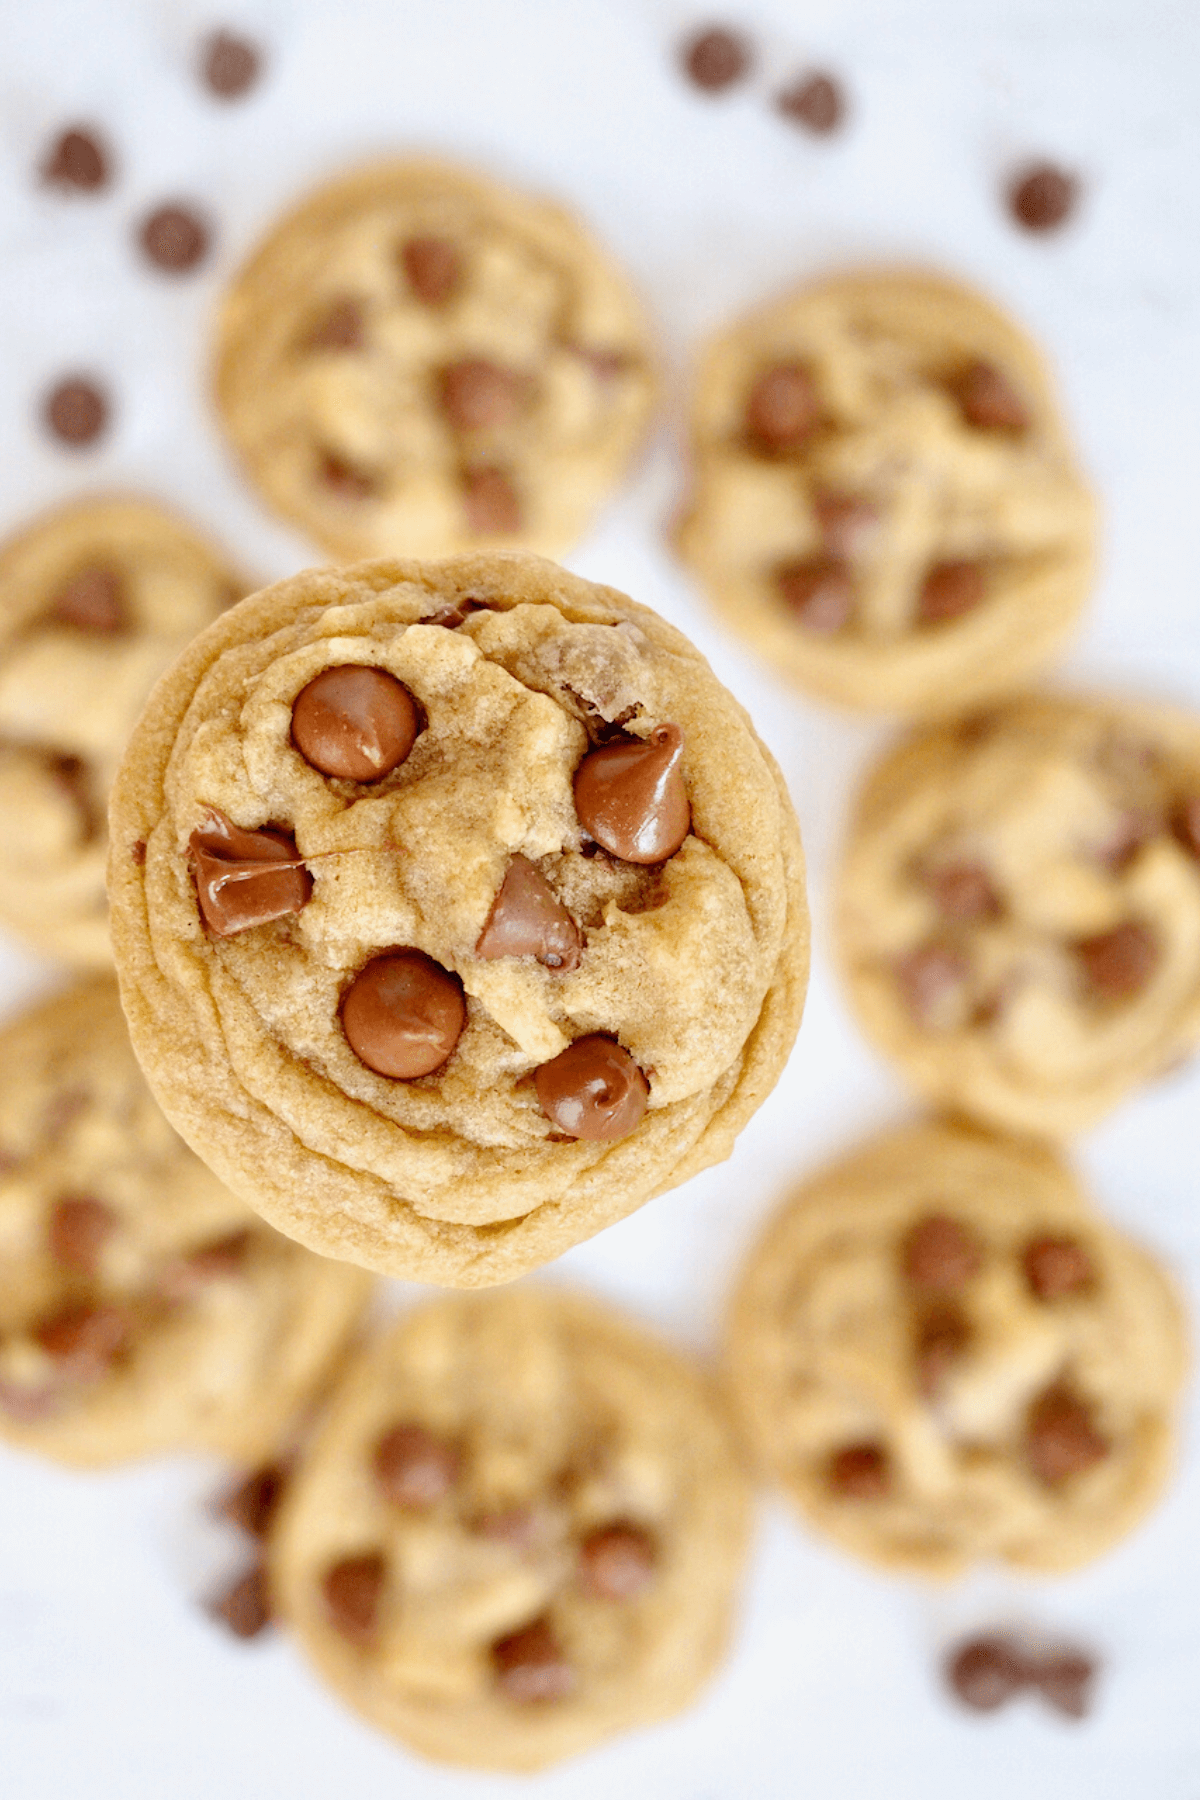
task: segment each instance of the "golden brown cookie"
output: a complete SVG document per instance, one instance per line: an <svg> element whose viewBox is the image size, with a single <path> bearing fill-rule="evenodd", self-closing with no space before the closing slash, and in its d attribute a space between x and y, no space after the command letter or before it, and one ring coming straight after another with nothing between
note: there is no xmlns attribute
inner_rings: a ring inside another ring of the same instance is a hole
<svg viewBox="0 0 1200 1800"><path fill-rule="evenodd" d="M729 1153L737 1133L774 1085L797 1030L807 971L807 920L798 829L780 773L743 712L689 642L646 607L531 556L499 553L429 564L382 562L298 576L251 598L198 640L159 686L133 739L113 802L113 938L135 1046L164 1109L190 1144L274 1224L315 1248L392 1274L450 1285L492 1285L548 1260Z"/></svg>
<svg viewBox="0 0 1200 1800"><path fill-rule="evenodd" d="M361 1319L372 1285L360 1270L315 1257L267 1227L216 1179L171 1130L146 1088L129 1043L114 980L99 976L26 1013L0 1033L0 1438L62 1462L94 1466L173 1449L205 1449L250 1463L274 1453L331 1374Z"/></svg>
<svg viewBox="0 0 1200 1800"><path fill-rule="evenodd" d="M412 1748L439 1761L506 1770L532 1770L674 1713L691 1701L723 1653L746 1548L750 1497L727 1425L706 1382L682 1358L605 1308L551 1288L526 1286L506 1293L438 1300L407 1316L349 1377L286 1495L270 1544L272 1590L282 1613L321 1674L358 1712Z"/></svg>
<svg viewBox="0 0 1200 1800"><path fill-rule="evenodd" d="M1157 1500L1174 1458L1174 1411L1185 1368L1185 1338L1176 1298L1159 1265L1091 1210L1066 1167L1047 1150L934 1124L891 1132L807 1181L769 1226L742 1276L730 1316L729 1351L736 1402L757 1456L813 1526L851 1552L901 1572L951 1577L976 1560L998 1559L1029 1570L1054 1573L1090 1561L1125 1535Z"/></svg>
<svg viewBox="0 0 1200 1800"><path fill-rule="evenodd" d="M434 161L403 161L373 165L315 191L272 231L234 282L219 319L215 379L218 408L248 474L270 503L340 559L385 555L439 555L467 549L521 545L551 554L569 550L622 476L648 425L657 386L647 324L640 305L605 253L570 214L554 206Z"/></svg>
<svg viewBox="0 0 1200 1800"><path fill-rule="evenodd" d="M1063 1137L1093 1124L1130 1092L1190 1052L1200 1037L1200 720L1170 709L1101 696L1020 699L987 715L918 732L887 755L869 776L853 815L840 881L837 930L850 997L865 1029L932 1101L1005 1128Z"/></svg>
<svg viewBox="0 0 1200 1800"><path fill-rule="evenodd" d="M845 705L916 714L950 713L1014 688L1053 656L1074 626L1092 576L1094 517L1042 358L1023 332L982 295L944 278L910 271L847 274L806 287L734 326L707 349L697 375L692 420L692 490L677 545L726 619L800 686Z"/></svg>
<svg viewBox="0 0 1200 1800"><path fill-rule="evenodd" d="M37 520L0 549L0 921L47 953L84 966L111 964L105 891L107 793L128 736L154 681L192 636L247 590L215 547L175 515L149 500L109 497L73 502Z"/></svg>

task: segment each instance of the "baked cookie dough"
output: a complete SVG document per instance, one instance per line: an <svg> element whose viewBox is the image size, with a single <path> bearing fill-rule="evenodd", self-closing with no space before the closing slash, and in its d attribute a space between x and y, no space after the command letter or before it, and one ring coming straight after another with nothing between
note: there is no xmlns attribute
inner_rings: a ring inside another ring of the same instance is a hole
<svg viewBox="0 0 1200 1800"><path fill-rule="evenodd" d="M1138 1086L1186 1056L1200 1039L1200 719L1166 708L1101 697L1028 697L965 721L922 730L888 754L869 777L853 815L840 881L836 928L850 997L867 1033L932 1101L1001 1127L1058 1137L1088 1128Z"/></svg>
<svg viewBox="0 0 1200 1800"><path fill-rule="evenodd" d="M1065 1166L1048 1150L936 1124L892 1132L807 1181L772 1223L749 1260L732 1308L728 1342L735 1400L756 1454L814 1528L855 1554L907 1574L953 1577L978 1559L998 1559L1031 1571L1056 1572L1086 1563L1122 1538L1154 1504L1168 1476L1174 1453L1173 1416L1185 1367L1184 1329L1171 1287L1158 1265L1090 1209Z"/></svg>
<svg viewBox="0 0 1200 1800"><path fill-rule="evenodd" d="M435 161L405 161L370 166L316 191L274 229L233 283L218 322L214 389L220 413L248 474L270 504L342 560L393 554L424 556L497 546L523 546L554 555L570 549L623 475L651 420L658 381L642 308L608 257L570 213Z"/></svg>
<svg viewBox="0 0 1200 1800"><path fill-rule="evenodd" d="M497 553L428 564L384 561L298 576L249 599L196 641L158 688L134 736L113 798L111 886L114 944L134 1045L168 1117L218 1173L280 1228L316 1249L395 1275L454 1286L493 1285L543 1263L724 1156L777 1079L798 1027L807 972L807 920L798 829L780 773L743 712L688 641L648 609L533 556Z"/></svg>
<svg viewBox="0 0 1200 1800"><path fill-rule="evenodd" d="M1063 428L1047 369L1026 335L982 296L949 280L918 272L853 273L806 287L735 326L708 347L697 374L692 420L692 489L677 545L728 622L802 687L844 705L915 714L948 713L1010 690L1051 658L1074 627L1093 573L1094 509Z"/></svg>
<svg viewBox="0 0 1200 1800"><path fill-rule="evenodd" d="M275 1453L329 1377L360 1321L373 1284L360 1270L313 1256L263 1224L180 1142L149 1094L131 1049L112 977L96 977L21 1016L0 1034L0 1439L64 1463L96 1466L174 1449L208 1450L250 1464Z"/></svg>
<svg viewBox="0 0 1200 1800"><path fill-rule="evenodd" d="M706 1382L682 1358L603 1307L547 1287L524 1287L499 1294L441 1299L412 1313L352 1372L290 1487L269 1544L271 1585L276 1604L321 1674L358 1712L415 1750L439 1761L512 1771L534 1769L675 1713L692 1700L723 1654L746 1550L750 1499L729 1429Z"/></svg>
<svg viewBox="0 0 1200 1800"><path fill-rule="evenodd" d="M150 501L114 496L73 502L39 519L0 549L0 922L49 955L83 966L111 966L105 887L107 794L127 738L155 680L192 636L247 590L216 548L175 515Z"/></svg>

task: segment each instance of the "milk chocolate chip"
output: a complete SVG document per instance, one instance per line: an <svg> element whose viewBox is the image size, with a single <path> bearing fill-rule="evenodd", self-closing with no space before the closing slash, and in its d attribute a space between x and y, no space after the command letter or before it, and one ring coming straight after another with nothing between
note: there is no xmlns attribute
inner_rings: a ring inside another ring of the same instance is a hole
<svg viewBox="0 0 1200 1800"><path fill-rule="evenodd" d="M781 115L818 135L826 135L836 131L843 119L845 111L845 97L840 84L827 74L816 73L800 77L777 95L775 106Z"/></svg>
<svg viewBox="0 0 1200 1800"><path fill-rule="evenodd" d="M625 1137L635 1130L644 1115L649 1089L646 1077L632 1057L613 1039L599 1033L578 1038L562 1053L535 1070L535 1087L541 1108L563 1133L588 1141L614 1141Z"/></svg>
<svg viewBox="0 0 1200 1800"><path fill-rule="evenodd" d="M987 1636L965 1642L947 1660L945 1671L948 1683L962 1703L976 1711L992 1711L1004 1704L1025 1686L1028 1677L1025 1661L1018 1648L1008 1639L997 1636Z"/></svg>
<svg viewBox="0 0 1200 1800"><path fill-rule="evenodd" d="M681 47L680 58L683 70L693 84L704 92L712 94L722 92L742 79L749 70L751 59L748 42L742 34L723 27L710 27L688 38Z"/></svg>
<svg viewBox="0 0 1200 1800"><path fill-rule="evenodd" d="M427 306L441 306L449 300L459 285L462 272L460 255L454 244L447 240L429 236L409 239L401 248L400 257L406 277L416 297Z"/></svg>
<svg viewBox="0 0 1200 1800"><path fill-rule="evenodd" d="M746 433L757 447L773 454L782 454L799 449L815 430L820 416L820 399L810 372L800 364L781 363L767 369L760 375L750 393L745 412Z"/></svg>
<svg viewBox="0 0 1200 1800"><path fill-rule="evenodd" d="M964 420L973 427L983 430L1001 430L1015 433L1023 431L1030 425L1030 416L1023 400L1007 376L993 365L983 361L977 361L966 368L953 385Z"/></svg>
<svg viewBox="0 0 1200 1800"><path fill-rule="evenodd" d="M405 1423L393 1427L378 1441L373 1458L373 1470L377 1488L393 1504L407 1511L426 1511L446 1497L456 1485L461 1469L461 1458L456 1448L419 1424Z"/></svg>
<svg viewBox="0 0 1200 1800"><path fill-rule="evenodd" d="M1088 1407L1064 1388L1056 1387L1046 1391L1031 1407L1026 1434L1026 1455L1033 1473L1048 1486L1054 1487L1083 1472L1106 1457L1110 1448L1108 1442L1095 1430Z"/></svg>
<svg viewBox="0 0 1200 1800"><path fill-rule="evenodd" d="M1056 1710L1073 1719L1083 1719L1090 1711L1097 1664L1094 1658L1079 1650L1063 1648L1029 1660L1027 1679Z"/></svg>
<svg viewBox="0 0 1200 1800"><path fill-rule="evenodd" d="M1103 1000L1131 999L1143 990L1153 974L1159 957L1158 944L1149 929L1140 922L1129 920L1105 933L1078 942L1075 947L1086 977L1095 994Z"/></svg>
<svg viewBox="0 0 1200 1800"><path fill-rule="evenodd" d="M222 1623L239 1639L249 1640L261 1634L271 1622L270 1600L265 1565L258 1563L234 1582L229 1588L209 1604L210 1616Z"/></svg>
<svg viewBox="0 0 1200 1800"><path fill-rule="evenodd" d="M218 1515L238 1527L252 1538L261 1541L266 1539L279 1505L288 1476L285 1464L271 1463L254 1470L218 1499L214 1509Z"/></svg>
<svg viewBox="0 0 1200 1800"><path fill-rule="evenodd" d="M386 1571L384 1556L377 1551L338 1561L327 1570L322 1581L322 1594L330 1622L341 1635L360 1645L368 1643L374 1635Z"/></svg>
<svg viewBox="0 0 1200 1800"><path fill-rule="evenodd" d="M849 623L854 609L854 585L846 564L836 558L826 557L786 563L777 568L775 580L780 597L804 628L821 635L833 635Z"/></svg>
<svg viewBox="0 0 1200 1800"><path fill-rule="evenodd" d="M121 576L116 570L101 564L83 568L67 580L53 597L48 616L54 621L97 636L115 636L127 628L128 621Z"/></svg>
<svg viewBox="0 0 1200 1800"><path fill-rule="evenodd" d="M118 1217L110 1206L92 1196L69 1196L58 1200L50 1216L48 1226L48 1245L53 1259L61 1266L85 1276L96 1274L104 1247L118 1225Z"/></svg>
<svg viewBox="0 0 1200 1800"><path fill-rule="evenodd" d="M469 529L480 536L511 535L522 529L523 517L520 499L511 477L502 469L490 466L477 466L465 470L461 476L464 508Z"/></svg>
<svg viewBox="0 0 1200 1800"><path fill-rule="evenodd" d="M239 1277L253 1244L254 1232L247 1228L202 1246L170 1260L161 1271L158 1283L159 1290L168 1300L189 1301L217 1281L228 1280Z"/></svg>
<svg viewBox="0 0 1200 1800"><path fill-rule="evenodd" d="M104 391L94 382L84 376L74 376L63 380L48 393L43 404L43 416L48 429L61 442L77 448L93 443L102 435L108 423L109 403Z"/></svg>
<svg viewBox="0 0 1200 1800"><path fill-rule="evenodd" d="M461 430L495 429L510 424L520 410L524 396L525 382L518 373L481 358L468 358L442 369L440 380L440 401L443 412L454 427Z"/></svg>
<svg viewBox="0 0 1200 1800"><path fill-rule="evenodd" d="M952 1367L962 1356L970 1340L970 1328L961 1314L953 1308L941 1306L924 1316L918 1327L915 1352L918 1389L926 1400L936 1400Z"/></svg>
<svg viewBox="0 0 1200 1800"><path fill-rule="evenodd" d="M361 783L377 782L407 758L422 727L421 712L408 690L393 676L380 668L349 664L328 668L309 682L296 698L292 712L292 740L307 762L323 774Z"/></svg>
<svg viewBox="0 0 1200 1800"><path fill-rule="evenodd" d="M486 959L531 955L548 968L568 973L579 965L582 939L578 926L538 870L523 855L514 854L476 947L476 954Z"/></svg>
<svg viewBox="0 0 1200 1800"><path fill-rule="evenodd" d="M104 147L94 132L76 127L65 130L54 143L42 165L41 173L44 183L66 190L90 193L100 191L108 184L110 177L109 162Z"/></svg>
<svg viewBox="0 0 1200 1800"><path fill-rule="evenodd" d="M213 95L223 100L231 101L242 97L255 86L261 73L262 55L254 43L219 29L207 38L201 48L200 74L204 83Z"/></svg>
<svg viewBox="0 0 1200 1800"><path fill-rule="evenodd" d="M939 1214L931 1214L916 1224L906 1238L903 1251L903 1266L905 1277L914 1288L925 1292L950 1293L960 1291L978 1272L981 1259L980 1247L973 1233L955 1219Z"/></svg>
<svg viewBox="0 0 1200 1800"><path fill-rule="evenodd" d="M231 936L249 928L301 910L312 894L312 879L291 837L277 829L242 830L216 809L210 807L205 825L192 833L190 843L201 915L207 928L217 937Z"/></svg>
<svg viewBox="0 0 1200 1800"><path fill-rule="evenodd" d="M951 945L931 943L915 949L900 960L895 969L899 985L913 1020L924 1028L935 1031L951 1030L961 1023L970 969L965 957Z"/></svg>
<svg viewBox="0 0 1200 1800"><path fill-rule="evenodd" d="M566 1698L576 1686L575 1671L568 1662L549 1621L543 1618L493 1643L491 1652L496 1685L509 1699L521 1704L547 1703Z"/></svg>
<svg viewBox="0 0 1200 1800"><path fill-rule="evenodd" d="M127 1346L131 1333L131 1319L124 1309L113 1305L72 1305L40 1324L34 1334L36 1341L72 1380L82 1382L99 1380L117 1360Z"/></svg>
<svg viewBox="0 0 1200 1800"><path fill-rule="evenodd" d="M666 722L653 730L647 739L615 743L587 754L575 772L574 793L577 815L585 831L605 849L624 860L645 866L665 861L682 845L691 827L690 804L680 768L684 739L680 726Z"/></svg>
<svg viewBox="0 0 1200 1800"><path fill-rule="evenodd" d="M983 570L978 563L964 560L937 564L928 571L918 598L917 617L919 623L928 625L946 623L962 616L978 607L985 598L987 585Z"/></svg>
<svg viewBox="0 0 1200 1800"><path fill-rule="evenodd" d="M824 489L813 496L813 507L825 548L831 557L853 561L871 548L878 535L881 522L881 511L878 505L863 496Z"/></svg>
<svg viewBox="0 0 1200 1800"><path fill-rule="evenodd" d="M352 297L347 296L334 301L309 332L305 345L309 350L360 350L364 341L364 318L362 304Z"/></svg>
<svg viewBox="0 0 1200 1800"><path fill-rule="evenodd" d="M1007 196L1009 211L1014 220L1026 230L1039 233L1054 230L1067 221L1075 208L1079 192L1079 180L1050 163L1040 163L1030 167L1016 176L1009 186Z"/></svg>
<svg viewBox="0 0 1200 1800"><path fill-rule="evenodd" d="M1001 903L987 870L979 863L959 862L928 869L923 879L942 917L956 923L972 923L999 916Z"/></svg>
<svg viewBox="0 0 1200 1800"><path fill-rule="evenodd" d="M877 1443L863 1443L845 1447L831 1456L826 1469L827 1481L833 1493L840 1497L859 1500L873 1500L886 1497L891 1487L891 1470L886 1451Z"/></svg>
<svg viewBox="0 0 1200 1800"><path fill-rule="evenodd" d="M1025 1248L1022 1259L1022 1266L1030 1288L1037 1297L1048 1302L1090 1289L1095 1283L1095 1269L1091 1258L1085 1248L1074 1238L1046 1236L1032 1241Z"/></svg>
<svg viewBox="0 0 1200 1800"><path fill-rule="evenodd" d="M162 271L172 274L188 273L201 263L209 250L211 235L209 227L193 210L177 204L168 204L157 209L144 220L139 231L139 241L145 257Z"/></svg>
<svg viewBox="0 0 1200 1800"><path fill-rule="evenodd" d="M647 1587L653 1578L656 1559L655 1545L648 1533L638 1526L625 1521L593 1531L580 1546L579 1576L580 1586L592 1597L616 1601L632 1600Z"/></svg>
<svg viewBox="0 0 1200 1800"><path fill-rule="evenodd" d="M386 952L366 964L351 984L342 1003L342 1027L352 1050L367 1067L385 1077L411 1079L434 1072L448 1060L464 1028L466 1013L462 987L457 977L420 951L406 948Z"/></svg>

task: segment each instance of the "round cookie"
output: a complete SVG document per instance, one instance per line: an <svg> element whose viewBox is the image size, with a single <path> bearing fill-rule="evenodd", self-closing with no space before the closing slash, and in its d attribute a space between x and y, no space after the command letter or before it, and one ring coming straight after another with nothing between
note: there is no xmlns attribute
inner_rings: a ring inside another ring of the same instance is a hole
<svg viewBox="0 0 1200 1800"><path fill-rule="evenodd" d="M222 308L217 333L215 391L221 416L252 481L271 504L341 560L398 554L422 556L517 544L555 555L572 547L621 477L647 430L658 386L642 307L607 256L569 212L437 162L405 161L373 165L315 191L272 231L237 278Z"/></svg>
<svg viewBox="0 0 1200 1800"><path fill-rule="evenodd" d="M118 496L77 501L41 517L0 549L0 919L42 951L81 966L111 965L105 886L107 794L125 743L154 682L185 644L246 590L215 547L179 518L155 503Z"/></svg>
<svg viewBox="0 0 1200 1800"><path fill-rule="evenodd" d="M691 1701L724 1652L747 1543L750 1494L725 1420L706 1382L682 1358L605 1308L546 1287L524 1287L504 1293L439 1300L407 1316L349 1376L289 1488L270 1545L272 1594L320 1673L358 1712L423 1755L446 1762L513 1771L534 1769L676 1712Z"/></svg>
<svg viewBox="0 0 1200 1800"><path fill-rule="evenodd" d="M531 556L496 553L429 564L386 562L302 574L242 603L194 644L159 686L134 736L113 798L113 940L134 1044L167 1116L216 1171L280 1228L316 1249L398 1276L459 1286L496 1284L548 1260L729 1153L737 1133L772 1088L795 1038L807 974L807 924L799 834L781 774L742 711L687 640L645 607Z"/></svg>
<svg viewBox="0 0 1200 1800"><path fill-rule="evenodd" d="M850 998L867 1033L932 1101L1004 1128L1063 1137L1091 1126L1131 1091L1189 1053L1200 1037L1200 721L1181 712L1102 697L1023 698L982 716L917 732L879 762L858 798L841 871L836 927Z"/></svg>
<svg viewBox="0 0 1200 1800"><path fill-rule="evenodd" d="M1093 573L1094 510L1061 422L1047 369L1026 335L982 296L949 280L918 272L851 273L806 287L733 327L707 349L697 374L692 419L692 492L677 534L678 547L728 621L799 686L844 705L915 714L949 713L1012 689L1051 657L1074 627Z"/></svg>
<svg viewBox="0 0 1200 1800"><path fill-rule="evenodd" d="M251 1464L274 1453L327 1381L360 1322L373 1284L360 1270L313 1256L263 1224L180 1141L152 1100L131 1050L114 980L97 977L29 1011L0 1033L0 1439L65 1463L96 1466L174 1449L208 1450Z"/></svg>
<svg viewBox="0 0 1200 1800"><path fill-rule="evenodd" d="M815 1529L857 1555L906 1574L951 1577L980 1559L998 1559L1031 1571L1058 1572L1088 1562L1124 1536L1157 1500L1174 1460L1173 1416L1186 1361L1183 1326L1173 1291L1158 1265L1087 1206L1068 1170L1049 1151L938 1124L890 1132L806 1182L766 1230L740 1280L728 1329L734 1396L755 1453Z"/></svg>

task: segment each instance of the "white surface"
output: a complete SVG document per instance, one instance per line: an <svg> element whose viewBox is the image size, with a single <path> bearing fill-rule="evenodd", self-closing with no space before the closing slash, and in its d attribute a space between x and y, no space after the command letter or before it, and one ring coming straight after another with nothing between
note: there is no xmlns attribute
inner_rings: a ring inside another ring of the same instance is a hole
<svg viewBox="0 0 1200 1800"><path fill-rule="evenodd" d="M1195 536L1200 473L1200 23L1192 0L736 0L711 9L755 31L763 51L760 79L719 101L696 96L674 74L673 42L709 8L634 0L213 0L0 0L0 529L67 493L120 484L161 493L212 526L250 568L275 578L312 559L302 540L272 523L231 470L204 400L206 321L216 293L277 208L313 180L378 149L440 149L572 202L623 259L654 306L677 382L700 335L790 279L850 258L920 257L977 280L1025 320L1058 362L1070 416L1105 503L1106 568L1068 673L1200 702ZM545 1800L793 1800L1054 1798L1193 1800L1200 1794L1200 1478L1193 1443L1169 1500L1146 1529L1089 1573L1041 1586L990 1575L934 1594L877 1578L804 1538L779 1508L767 1513L738 1642L723 1675L692 1714L524 1785ZM231 1545L193 1523L214 1471L176 1463L86 1481L7 1456L0 1460L0 1789L7 1800L248 1800L512 1795L513 1782L433 1770L367 1730L312 1682L287 1643L230 1644L193 1604ZM781 687L717 628L663 548L660 525L680 490L676 446L667 434L571 566L655 605L699 642L781 758L799 810L812 866L817 951L807 1017L788 1072L727 1163L567 1256L555 1270L624 1301L686 1344L711 1345L733 1265L757 1223L793 1178L908 1105L896 1078L863 1048L833 989L827 951L827 875L851 779L882 733L823 711ZM1099 1201L1167 1254L1194 1297L1200 1282L1200 1207L1194 1197L1200 1073L1194 1068L1126 1108L1078 1149ZM1108 1660L1095 1718L1074 1727L1025 1702L984 1723L955 1712L938 1691L934 1659L949 1635L1000 1616L1041 1623L1100 1648ZM1015 233L996 198L1009 162L1038 151L1060 156L1088 180L1078 224L1044 241ZM120 403L115 430L95 454L57 451L36 430L37 397L53 375L81 366L107 377ZM202 201L218 223L218 253L199 275L175 280L138 267L131 226L159 199ZM63 201L38 191L29 174L51 130L90 117L119 152L120 180L104 197ZM188 67L196 31L226 21L270 47L269 77L248 101L220 106L198 89ZM854 100L850 129L833 141L812 140L773 116L766 97L789 73L816 63L842 73ZM11 1008L58 973L3 945L0 994Z"/></svg>

